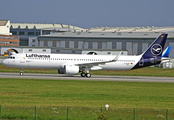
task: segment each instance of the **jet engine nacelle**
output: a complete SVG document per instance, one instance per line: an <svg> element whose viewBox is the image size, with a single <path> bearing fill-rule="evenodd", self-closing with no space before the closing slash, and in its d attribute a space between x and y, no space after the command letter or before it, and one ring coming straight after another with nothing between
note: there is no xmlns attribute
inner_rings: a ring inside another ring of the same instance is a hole
<svg viewBox="0 0 174 120"><path fill-rule="evenodd" d="M78 74L79 72L79 66L71 65L64 65L64 69L58 69L58 73L61 74Z"/></svg>
<svg viewBox="0 0 174 120"><path fill-rule="evenodd" d="M65 74L78 74L79 72L79 66L71 65L66 65L64 66L65 72Z"/></svg>

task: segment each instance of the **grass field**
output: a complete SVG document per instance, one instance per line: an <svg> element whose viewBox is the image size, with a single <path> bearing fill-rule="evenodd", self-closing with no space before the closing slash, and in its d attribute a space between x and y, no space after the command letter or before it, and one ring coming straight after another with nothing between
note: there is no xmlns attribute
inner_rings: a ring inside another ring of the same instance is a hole
<svg viewBox="0 0 174 120"><path fill-rule="evenodd" d="M174 83L158 83L124 82L100 81L80 81L48 80L14 79L8 79L0 78L0 105L21 106L36 106L34 105L41 106L72 106L95 107L104 107L105 104L109 104L111 108L163 108L167 109L171 108L174 109Z"/></svg>
<svg viewBox="0 0 174 120"><path fill-rule="evenodd" d="M0 78L0 97L1 113L2 111L1 118L4 119L35 119L34 117L41 120L45 119L46 120L61 119L65 119L69 118L78 120L83 119L85 120L94 119L107 116L108 120L116 119L125 120L132 119L135 114L136 119L140 119L157 120L167 118L166 115L170 119L174 119L174 114L173 116L174 108L174 83L157 83L125 82L103 81L84 81L62 80L50 80L18 79ZM141 76L157 76L174 77L174 69L164 69L152 67L127 71L91 71L90 73L95 75L118 75ZM51 70L33 69L25 69L24 72L29 73L52 73L57 74L57 70L49 69ZM0 72L19 72L20 69L6 67L0 64ZM101 107L104 108L105 104L109 104L111 110L102 112ZM37 106L37 112L34 116L35 111L34 106ZM67 107L65 106L69 106L69 112L67 112ZM169 109L167 113L165 109Z"/></svg>

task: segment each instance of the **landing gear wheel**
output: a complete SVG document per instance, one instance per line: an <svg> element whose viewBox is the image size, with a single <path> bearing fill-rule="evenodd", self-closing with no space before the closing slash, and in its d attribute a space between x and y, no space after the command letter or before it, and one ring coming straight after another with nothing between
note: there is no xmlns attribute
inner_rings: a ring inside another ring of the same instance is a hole
<svg viewBox="0 0 174 120"><path fill-rule="evenodd" d="M86 73L86 77L89 77L87 78L91 77L91 74L90 73Z"/></svg>
<svg viewBox="0 0 174 120"><path fill-rule="evenodd" d="M21 68L20 75L21 77L23 74L23 68Z"/></svg>
<svg viewBox="0 0 174 120"><path fill-rule="evenodd" d="M23 74L23 72L20 72L20 76L24 75Z"/></svg>
<svg viewBox="0 0 174 120"><path fill-rule="evenodd" d="M83 71L81 74L81 77L85 77L86 75Z"/></svg>

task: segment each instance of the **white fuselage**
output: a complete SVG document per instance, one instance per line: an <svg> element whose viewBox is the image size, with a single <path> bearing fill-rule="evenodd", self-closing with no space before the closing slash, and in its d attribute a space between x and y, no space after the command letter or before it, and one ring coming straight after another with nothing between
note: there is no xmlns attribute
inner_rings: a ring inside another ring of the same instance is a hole
<svg viewBox="0 0 174 120"><path fill-rule="evenodd" d="M43 54L35 53L37 54L29 53L21 53L19 54L15 54L8 58L10 59L5 59L3 62L3 64L10 67L19 68L25 68L44 69L62 69L64 65L70 64L74 65L78 64L79 66L82 64L88 64L88 65L101 62L101 64L95 65L91 68L88 70L101 70L99 69L106 70L129 70L133 68L139 61L141 59L141 55L137 56L124 56L120 55L117 60L113 62L109 62L103 63L102 62L108 61L112 61L116 56L110 55L86 55L68 54Z"/></svg>

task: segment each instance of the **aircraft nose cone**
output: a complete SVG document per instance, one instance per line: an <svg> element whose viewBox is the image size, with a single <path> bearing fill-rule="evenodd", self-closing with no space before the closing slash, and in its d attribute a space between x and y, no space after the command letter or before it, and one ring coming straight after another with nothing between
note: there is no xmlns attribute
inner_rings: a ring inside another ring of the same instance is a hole
<svg viewBox="0 0 174 120"><path fill-rule="evenodd" d="M3 64L4 66L4 60L0 62Z"/></svg>
<svg viewBox="0 0 174 120"><path fill-rule="evenodd" d="M4 65L8 64L7 63L6 60L3 60L1 63Z"/></svg>

